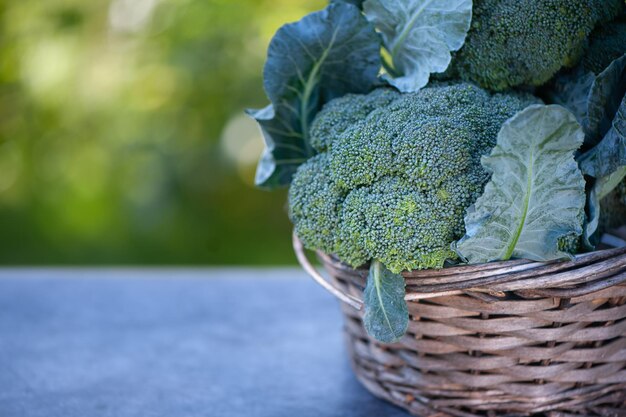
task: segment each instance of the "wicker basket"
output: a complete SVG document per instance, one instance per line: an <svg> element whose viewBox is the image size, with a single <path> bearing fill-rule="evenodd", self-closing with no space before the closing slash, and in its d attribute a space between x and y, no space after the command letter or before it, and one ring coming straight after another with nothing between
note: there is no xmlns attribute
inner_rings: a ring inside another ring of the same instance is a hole
<svg viewBox="0 0 626 417"><path fill-rule="evenodd" d="M361 299L368 269L352 269L331 256L317 254L333 279L329 283L315 270L304 255L301 243L294 234L294 248L302 266L317 281L341 300L345 319L345 334L354 370L359 380L372 393L422 417L535 416L626 416L626 248L604 250L577 256L571 261L542 263L520 260L404 273L407 292L406 299L411 318L407 334L396 344L383 344L369 337L362 326Z"/></svg>

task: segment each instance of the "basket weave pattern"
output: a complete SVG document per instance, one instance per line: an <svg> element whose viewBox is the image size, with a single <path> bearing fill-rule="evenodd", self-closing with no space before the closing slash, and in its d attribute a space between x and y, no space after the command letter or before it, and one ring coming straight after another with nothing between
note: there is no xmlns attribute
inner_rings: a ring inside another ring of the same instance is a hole
<svg viewBox="0 0 626 417"><path fill-rule="evenodd" d="M626 416L626 248L594 252L579 256L574 261L542 263L521 260L405 273L408 307L411 318L406 336L395 344L381 344L367 335L361 323L362 312L347 304L341 304L346 317L345 332L353 366L358 378L371 392L400 406L419 416L451 416L468 417L491 416ZM330 256L318 254L338 289L354 299L361 299L368 269L352 269Z"/></svg>

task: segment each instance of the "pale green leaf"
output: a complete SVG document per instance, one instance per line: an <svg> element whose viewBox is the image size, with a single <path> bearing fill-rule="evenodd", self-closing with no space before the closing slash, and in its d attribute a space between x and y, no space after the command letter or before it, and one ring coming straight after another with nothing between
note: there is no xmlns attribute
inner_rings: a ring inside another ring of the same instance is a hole
<svg viewBox="0 0 626 417"><path fill-rule="evenodd" d="M402 92L412 92L417 91L427 84L431 72L445 72L451 60L451 51L459 50L462 46L470 26L472 11L472 0L366 0L363 5L365 15L373 23L383 36L383 43L390 60L386 65L387 73L384 78Z"/></svg>
<svg viewBox="0 0 626 417"><path fill-rule="evenodd" d="M405 300L405 281L402 275L392 273L378 261L372 261L364 294L365 313L364 318L364 325L369 335L382 342L387 343L395 342L403 336L407 330L409 318L407 306Z"/></svg>
<svg viewBox="0 0 626 417"><path fill-rule="evenodd" d="M456 245L457 253L471 263L522 258L544 261L565 257L569 255L559 250L559 241L562 237L582 234L585 200L585 182L574 158L574 154L584 140L584 134L574 115L566 109L558 105L533 105L516 114L503 125L498 135L497 144L490 155L482 159L483 166L493 174L483 194L468 211L465 218L466 234Z"/></svg>

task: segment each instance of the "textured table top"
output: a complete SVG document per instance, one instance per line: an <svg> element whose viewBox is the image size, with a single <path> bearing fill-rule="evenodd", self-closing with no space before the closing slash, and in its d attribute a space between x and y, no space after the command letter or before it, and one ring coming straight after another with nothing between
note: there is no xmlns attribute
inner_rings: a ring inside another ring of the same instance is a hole
<svg viewBox="0 0 626 417"><path fill-rule="evenodd" d="M339 308L334 299L296 269L5 269L0 271L0 417L7 417L204 417L408 417L406 413L373 397L360 386L352 374L342 340Z"/></svg>

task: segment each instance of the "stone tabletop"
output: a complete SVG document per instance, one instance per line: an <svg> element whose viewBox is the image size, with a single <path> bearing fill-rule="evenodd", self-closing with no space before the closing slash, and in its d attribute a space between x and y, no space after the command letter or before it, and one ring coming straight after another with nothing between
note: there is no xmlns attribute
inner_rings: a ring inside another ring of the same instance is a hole
<svg viewBox="0 0 626 417"><path fill-rule="evenodd" d="M354 378L342 342L340 313L336 301L296 269L0 269L0 417L377 417L408 417L406 413L371 396Z"/></svg>

